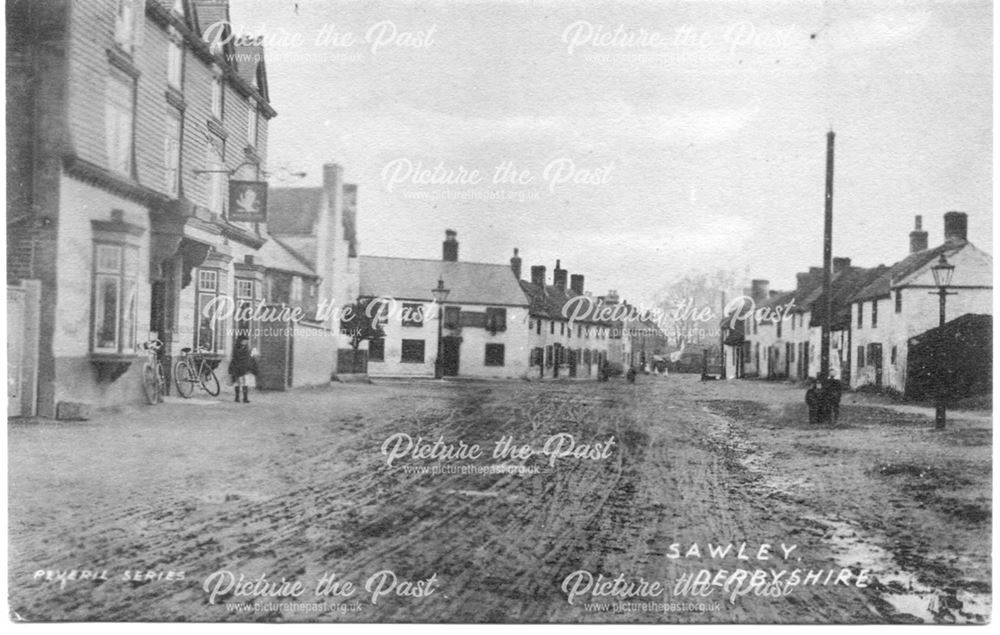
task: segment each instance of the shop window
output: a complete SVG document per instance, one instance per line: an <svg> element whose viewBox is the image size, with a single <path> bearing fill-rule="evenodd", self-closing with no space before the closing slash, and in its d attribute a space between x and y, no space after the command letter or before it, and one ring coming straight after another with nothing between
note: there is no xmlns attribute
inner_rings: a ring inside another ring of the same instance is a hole
<svg viewBox="0 0 1000 635"><path fill-rule="evenodd" d="M95 247L95 261L93 287L93 351L103 353L129 353L135 351L136 339L136 322L139 262L138 248L126 245L97 243Z"/></svg>
<svg viewBox="0 0 1000 635"><path fill-rule="evenodd" d="M416 340L404 339L402 341L401 362L406 363L423 363L425 356L425 340Z"/></svg>
<svg viewBox="0 0 1000 635"><path fill-rule="evenodd" d="M249 337L252 347L258 346L257 325L252 318L252 313L261 300L263 286L260 281L238 277L235 281L236 307L236 319L234 332L235 342L244 337Z"/></svg>
<svg viewBox="0 0 1000 635"><path fill-rule="evenodd" d="M485 346L485 366L504 366L504 361L505 349L504 344L492 343L487 343Z"/></svg>
<svg viewBox="0 0 1000 635"><path fill-rule="evenodd" d="M221 316L222 312L217 310L225 306L219 299L223 294L223 274L221 270L210 268L199 268L197 276L197 298L196 325L193 344L195 349L204 349L208 351L218 353L224 351L224 340L222 335L224 331L224 321Z"/></svg>

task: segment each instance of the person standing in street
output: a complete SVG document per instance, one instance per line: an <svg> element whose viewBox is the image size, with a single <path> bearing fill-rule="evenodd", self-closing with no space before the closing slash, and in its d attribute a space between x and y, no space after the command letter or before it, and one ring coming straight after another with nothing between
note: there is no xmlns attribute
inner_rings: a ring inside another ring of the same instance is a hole
<svg viewBox="0 0 1000 635"><path fill-rule="evenodd" d="M247 376L251 374L257 375L257 365L248 338L244 336L239 338L230 361L228 371L235 389L235 402L240 402L241 391L243 403L249 403L248 396Z"/></svg>

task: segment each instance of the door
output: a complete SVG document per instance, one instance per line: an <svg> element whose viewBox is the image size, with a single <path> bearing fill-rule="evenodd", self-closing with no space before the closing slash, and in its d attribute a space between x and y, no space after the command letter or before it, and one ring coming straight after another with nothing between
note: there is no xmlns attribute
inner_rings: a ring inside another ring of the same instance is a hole
<svg viewBox="0 0 1000 635"><path fill-rule="evenodd" d="M442 357L441 361L442 373L445 376L457 376L459 373L460 349L461 338L453 336L446 336L442 338Z"/></svg>
<svg viewBox="0 0 1000 635"><path fill-rule="evenodd" d="M883 380L883 364L882 345L879 343L874 343L869 345L868 359L874 365L875 384L876 388L882 388Z"/></svg>

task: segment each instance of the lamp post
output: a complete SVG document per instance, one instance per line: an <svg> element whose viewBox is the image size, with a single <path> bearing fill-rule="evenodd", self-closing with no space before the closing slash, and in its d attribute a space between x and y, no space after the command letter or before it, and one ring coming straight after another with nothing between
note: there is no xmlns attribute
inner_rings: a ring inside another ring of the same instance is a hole
<svg viewBox="0 0 1000 635"><path fill-rule="evenodd" d="M935 283L938 288L937 292L930 292L939 296L939 327L943 327L946 320L946 297L956 293L947 291L952 279L955 267L948 262L943 252L942 252L936 265L931 268ZM943 375L945 370L942 364L938 371L941 375L936 398L935 413L935 429L942 429L946 428L946 412L944 388L945 384ZM939 355L939 361L944 362L944 350ZM943 342L943 329L938 333Z"/></svg>
<svg viewBox="0 0 1000 635"><path fill-rule="evenodd" d="M437 352L435 362L435 378L440 380L443 376L443 369L441 365L443 325L443 305L451 291L444 287L443 279L439 278L438 283L436 288L431 290L434 301L438 306L438 325Z"/></svg>

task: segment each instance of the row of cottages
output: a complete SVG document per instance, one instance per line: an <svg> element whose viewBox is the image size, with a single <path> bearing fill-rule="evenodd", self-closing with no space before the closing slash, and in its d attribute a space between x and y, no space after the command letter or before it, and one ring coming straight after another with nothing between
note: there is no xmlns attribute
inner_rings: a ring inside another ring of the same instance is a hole
<svg viewBox="0 0 1000 635"><path fill-rule="evenodd" d="M531 335L531 352L528 359L529 375L539 377L596 377L603 361L622 362L624 350L620 321L603 318L599 313L604 306L612 309L619 305L619 296L612 290L607 296L593 297L585 292L583 274L569 275L558 259L553 272L552 282L548 285L546 267L542 265L531 266L531 280L520 280L520 286L530 302L530 317L528 328ZM521 261L516 251L511 264L515 276L520 279Z"/></svg>
<svg viewBox="0 0 1000 635"><path fill-rule="evenodd" d="M447 229L440 260L368 256L359 256L359 300L381 325L384 336L364 343L367 354L367 373L374 377L494 377L499 378L596 377L600 363L606 361L629 364L634 355L651 356L653 351L633 353L627 331L623 333L622 321L609 318L608 313L620 303L615 292L596 298L585 292L583 275L571 275L557 263L549 285L544 265L531 267L531 280L521 280L522 261L516 248L509 265L461 261L456 231ZM438 286L448 291L439 305L434 298ZM636 340L635 347L652 346L651 340ZM584 301L580 309L572 303Z"/></svg>
<svg viewBox="0 0 1000 635"><path fill-rule="evenodd" d="M245 308L276 299L310 306L322 277L269 235L265 216L268 122L277 114L270 102L262 48L234 45L225 28L218 40L208 33L229 22L229 5L223 0L94 0L86 2L18 2L7 6L7 231L8 309L8 406L10 415L85 418L92 409L141 402L142 343L155 336L166 345L161 358L167 373L183 348L205 348L212 363L223 368L238 336L247 335L261 352L261 367L283 371L261 380L272 385L323 373L295 366L286 332L267 333L255 316L233 311L205 311L207 306ZM302 328L321 332L332 327L313 320ZM300 347L294 359L303 363L307 347Z"/></svg>
<svg viewBox="0 0 1000 635"><path fill-rule="evenodd" d="M944 243L929 250L927 232L922 230L922 217L916 217L916 228L910 234L910 255L892 266L854 267L848 258L834 258L831 285L830 375L855 388L866 385L904 391L907 385L908 351L912 339L938 325L938 297L931 270L943 253L955 270L950 289L946 320L951 321L961 316L990 314L992 309L992 258L967 240L967 214L952 211L944 215ZM747 310L728 315L722 321L728 378L754 377L803 380L820 375L822 326L828 304L822 286L823 268L814 267L797 275L796 289L788 292L769 291L766 280L754 280L747 293L758 313L752 317Z"/></svg>

